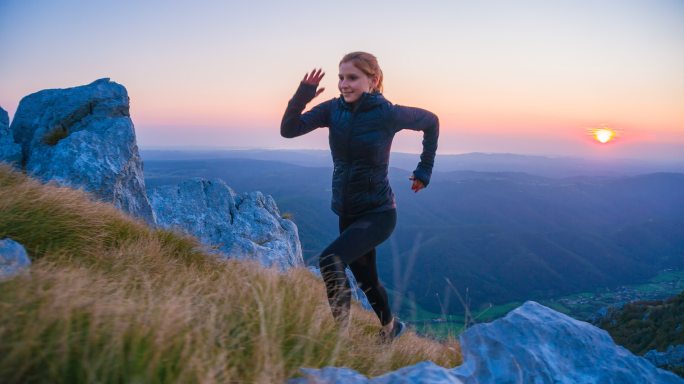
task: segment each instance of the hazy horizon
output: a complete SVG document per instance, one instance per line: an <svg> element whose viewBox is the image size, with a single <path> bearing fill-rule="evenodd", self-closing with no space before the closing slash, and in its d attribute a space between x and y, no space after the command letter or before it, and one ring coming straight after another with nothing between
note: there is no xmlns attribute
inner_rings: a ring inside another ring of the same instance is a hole
<svg viewBox="0 0 684 384"><path fill-rule="evenodd" d="M546 154L542 153L504 152L473 151L456 153L444 152L438 149L438 156L488 155L516 156L527 157L542 157L552 159L579 159L593 161L636 161L651 162L667 164L684 164L684 158L666 158L662 159L654 158L622 157L598 157L575 155ZM139 144L138 147L143 151L174 151L203 152L226 151L290 151L294 152L299 151L316 151L329 154L330 148L298 147L281 148L271 147L245 146L183 146L179 145L173 146L143 146ZM401 154L413 155L420 156L420 150L412 151L398 150L394 148L390 152Z"/></svg>

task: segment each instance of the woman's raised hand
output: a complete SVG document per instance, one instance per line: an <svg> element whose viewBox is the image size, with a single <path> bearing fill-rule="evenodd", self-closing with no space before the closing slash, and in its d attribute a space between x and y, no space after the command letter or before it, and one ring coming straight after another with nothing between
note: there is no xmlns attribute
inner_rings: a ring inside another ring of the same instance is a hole
<svg viewBox="0 0 684 384"><path fill-rule="evenodd" d="M320 69L314 69L309 73L305 74L304 79L303 77L302 83L309 85L313 85L318 86L322 78L324 77L325 73ZM321 93L326 89L324 87L317 90L314 97L318 96Z"/></svg>

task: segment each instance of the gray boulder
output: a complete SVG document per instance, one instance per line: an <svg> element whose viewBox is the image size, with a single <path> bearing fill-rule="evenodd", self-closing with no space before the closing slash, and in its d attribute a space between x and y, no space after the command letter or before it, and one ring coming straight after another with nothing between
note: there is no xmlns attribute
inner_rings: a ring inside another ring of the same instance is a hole
<svg viewBox="0 0 684 384"><path fill-rule="evenodd" d="M21 146L14 142L14 139L9 128L9 118L8 114L4 109L0 107L0 161L21 165Z"/></svg>
<svg viewBox="0 0 684 384"><path fill-rule="evenodd" d="M87 85L72 88L44 90L24 97L21 101L11 125L14 140L21 146L23 164L27 173L44 181L54 180L60 184L84 189L103 201L112 203L124 211L152 223L154 219L150 204L146 197L142 163L138 150L133 124L129 112L129 99L126 89L121 85L104 78Z"/></svg>
<svg viewBox="0 0 684 384"><path fill-rule="evenodd" d="M682 379L671 373L658 369L646 360L615 344L607 332L588 323L579 321L529 300L503 318L487 324L479 324L469 329L461 335L460 340L464 361L463 365L454 369L453 373L465 383L636 383L684 383Z"/></svg>
<svg viewBox="0 0 684 384"><path fill-rule="evenodd" d="M282 218L273 198L260 192L245 193L238 195L221 180L192 179L177 185L160 186L149 191L149 199L154 210L158 226L169 229L174 228L195 236L227 257L241 259L254 259L266 266L276 266L282 270L303 265L302 252L296 225L290 220Z"/></svg>
<svg viewBox="0 0 684 384"><path fill-rule="evenodd" d="M31 262L24 247L19 243L11 239L8 238L0 240L0 279L12 277L20 273L25 270L30 266Z"/></svg>
<svg viewBox="0 0 684 384"><path fill-rule="evenodd" d="M328 368L322 370L302 369L307 378L290 380L295 383L302 383L308 380L326 382L330 377L335 380L334 371L340 369L341 377L348 378L347 383L481 383L625 383L684 383L684 379L654 366L645 359L632 354L623 347L615 345L608 333L588 323L581 322L534 302L529 301L503 318L487 324L478 324L465 331L459 338L464 361L461 366L451 369L442 368L429 362L423 362L373 379L369 379L345 368Z"/></svg>

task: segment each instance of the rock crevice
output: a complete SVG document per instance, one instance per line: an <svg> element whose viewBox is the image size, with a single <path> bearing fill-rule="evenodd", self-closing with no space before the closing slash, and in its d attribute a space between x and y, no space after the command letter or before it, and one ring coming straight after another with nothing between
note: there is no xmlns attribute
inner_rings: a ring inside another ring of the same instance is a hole
<svg viewBox="0 0 684 384"><path fill-rule="evenodd" d="M12 164L21 165L22 157L22 149L20 145L16 143L9 127L9 115L4 109L0 107L0 161L4 161Z"/></svg>

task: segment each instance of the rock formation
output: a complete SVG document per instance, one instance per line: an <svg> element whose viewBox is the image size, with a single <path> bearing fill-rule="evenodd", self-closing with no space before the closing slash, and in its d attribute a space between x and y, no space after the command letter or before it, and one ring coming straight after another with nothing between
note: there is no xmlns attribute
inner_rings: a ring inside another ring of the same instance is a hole
<svg viewBox="0 0 684 384"><path fill-rule="evenodd" d="M222 253L233 258L257 260L266 266L276 266L282 269L303 265L302 252L296 225L292 221L282 218L280 213L272 197L258 192L246 193L238 195L222 181L218 179L214 180L192 179L177 185L160 186L150 191L149 198L159 226L165 228L176 228L197 237L204 243L212 246Z"/></svg>
<svg viewBox="0 0 684 384"><path fill-rule="evenodd" d="M681 379L671 373L657 369L645 359L634 355L625 348L615 345L608 333L588 323L576 320L534 302L528 302L501 319L491 323L476 325L464 333L460 340L465 363L453 372L466 383L510 381L514 379L520 382L565 382L569 383L588 382L650 383L683 383Z"/></svg>
<svg viewBox="0 0 684 384"><path fill-rule="evenodd" d="M154 222L153 214L145 193L142 163L138 150L134 129L129 113L129 99L126 90L123 86L104 78L87 85L72 88L44 90L27 96L22 99L10 127L15 141L20 144L22 155L21 161L26 173L45 181L53 180L61 184L84 189L103 201L110 202L121 209L150 223Z"/></svg>
<svg viewBox="0 0 684 384"><path fill-rule="evenodd" d="M308 369L304 371L306 378L292 380L293 383L302 383L308 380L336 383L390 383L394 382L411 383L589 383L676 383L683 384L684 380L669 372L658 369L645 359L634 355L623 347L615 345L608 333L588 323L578 321L534 302L527 302L504 317L491 323L475 325L460 336L460 340L464 363L453 369L442 368L427 361L371 379L345 368L328 368L321 370Z"/></svg>
<svg viewBox="0 0 684 384"><path fill-rule="evenodd" d="M11 277L17 275L30 266L31 262L23 246L12 239L7 238L0 240L0 279Z"/></svg>
<svg viewBox="0 0 684 384"><path fill-rule="evenodd" d="M4 109L0 107L0 161L2 161L19 165L21 162L21 149L20 145L16 144L9 128L9 118L8 114Z"/></svg>
<svg viewBox="0 0 684 384"><path fill-rule="evenodd" d="M264 265L285 268L303 265L301 248L295 223L282 218L273 199L258 192L237 195L221 181L189 181L178 186L158 188L152 192L155 199L154 212L145 189L142 163L137 146L134 127L129 114L129 99L125 87L104 78L87 85L72 88L44 90L22 98L9 130L7 112L0 110L0 160L11 161L24 168L27 173L44 181L55 181L63 185L84 189L103 201L112 203L124 211L165 228L175 227L196 236L206 244L231 257L258 260ZM159 212L159 221L155 216L155 211Z"/></svg>

